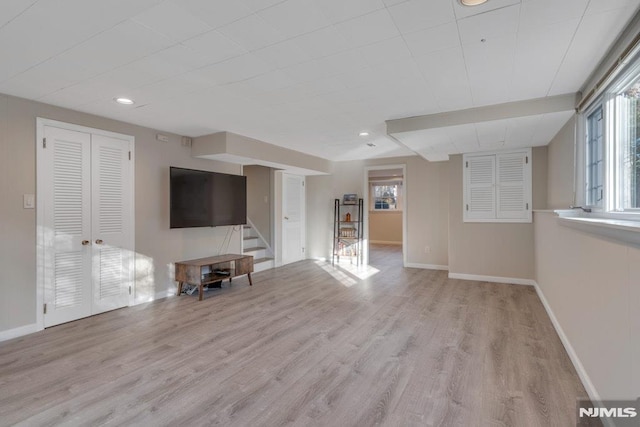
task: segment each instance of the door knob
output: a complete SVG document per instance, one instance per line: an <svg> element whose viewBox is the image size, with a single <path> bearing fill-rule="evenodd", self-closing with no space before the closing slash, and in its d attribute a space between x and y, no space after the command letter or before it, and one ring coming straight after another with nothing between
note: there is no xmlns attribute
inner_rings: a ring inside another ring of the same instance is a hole
<svg viewBox="0 0 640 427"><path fill-rule="evenodd" d="M88 240L83 240L82 243L83 246L89 245L90 243L90 241Z"/></svg>
<svg viewBox="0 0 640 427"><path fill-rule="evenodd" d="M289 220L289 219L286 215L284 218L285 220Z"/></svg>
<svg viewBox="0 0 640 427"><path fill-rule="evenodd" d="M98 239L94 242L97 244L102 244L103 242L103 240L99 239Z"/></svg>

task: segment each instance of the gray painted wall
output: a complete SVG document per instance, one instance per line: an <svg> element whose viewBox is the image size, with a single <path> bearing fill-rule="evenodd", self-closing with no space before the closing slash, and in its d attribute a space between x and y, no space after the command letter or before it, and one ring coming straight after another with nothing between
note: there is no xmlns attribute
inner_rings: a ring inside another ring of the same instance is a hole
<svg viewBox="0 0 640 427"><path fill-rule="evenodd" d="M156 130L4 95L0 95L0 201L0 296L0 332L34 324L36 320L36 209L23 209L23 194L36 194L36 116L135 136L135 146L136 300L142 302L175 290L172 275L172 262L217 253L226 234L232 233L232 241L227 251L232 252L240 250L240 232L227 227L169 230L169 165L238 174L240 169L239 165L192 158L188 147L181 147L178 135L169 135L169 142L156 141Z"/></svg>

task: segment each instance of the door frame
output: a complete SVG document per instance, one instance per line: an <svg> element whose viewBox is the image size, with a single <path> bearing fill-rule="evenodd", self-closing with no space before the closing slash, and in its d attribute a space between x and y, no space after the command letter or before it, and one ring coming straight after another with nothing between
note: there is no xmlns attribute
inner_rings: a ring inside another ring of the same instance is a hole
<svg viewBox="0 0 640 427"><path fill-rule="evenodd" d="M406 267L407 263L407 213L409 206L409 199L407 196L408 192L406 164L391 164L387 165L365 166L364 171L363 202L364 206L363 213L363 221L364 233L363 238L364 242L363 265L369 265L369 213L370 207L369 171L375 170L398 169L402 169L403 179L402 185L403 189L402 224L402 246L403 266Z"/></svg>
<svg viewBox="0 0 640 427"><path fill-rule="evenodd" d="M284 189L286 175L295 176L301 178L304 189L304 200L302 204L301 223L302 243L303 255L302 259L307 259L306 244L306 176L293 173L283 170L275 171L274 187L274 214L273 219L274 231L273 236L275 265L276 267L284 265L284 208L286 200L286 195Z"/></svg>
<svg viewBox="0 0 640 427"><path fill-rule="evenodd" d="M68 130L100 135L124 140L130 143L131 151L130 187L129 198L131 231L128 244L132 252L130 264L131 291L129 297L128 306L134 305L135 301L135 137L133 136L59 121L36 116L36 240L36 327L38 331L44 330L44 301L45 293L44 284L45 280L44 263L45 249L44 244L45 240L44 223L44 197L39 193L45 186L44 161L41 147L44 142L44 130L45 126L55 127Z"/></svg>

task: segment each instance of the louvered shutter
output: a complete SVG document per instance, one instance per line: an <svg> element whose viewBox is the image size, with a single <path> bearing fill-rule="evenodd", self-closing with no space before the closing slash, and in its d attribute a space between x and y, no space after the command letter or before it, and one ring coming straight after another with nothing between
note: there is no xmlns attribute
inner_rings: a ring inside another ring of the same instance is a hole
<svg viewBox="0 0 640 427"><path fill-rule="evenodd" d="M476 220L491 219L496 217L495 168L495 156L476 156L466 158L464 170L464 175L466 199L464 203L464 216L465 220Z"/></svg>
<svg viewBox="0 0 640 427"><path fill-rule="evenodd" d="M101 135L94 135L92 137L92 181L93 189L92 230L94 254L93 273L93 314L125 306L128 302L129 277L131 252L128 248L130 235L130 225L127 221L130 198L128 191L129 173L129 144L125 141Z"/></svg>
<svg viewBox="0 0 640 427"><path fill-rule="evenodd" d="M468 222L532 222L532 182L531 149L525 149L498 153L471 154L463 156L464 170L463 177L464 193L463 208L463 221Z"/></svg>
<svg viewBox="0 0 640 427"><path fill-rule="evenodd" d="M46 138L46 148L41 147L42 154L46 159L48 179L43 190L45 219L44 244L48 249L45 253L47 269L45 269L44 281L45 301L47 305L47 315L45 319L45 326L50 326L91 315L91 256L90 247L82 244L91 237L90 204L90 134L46 126L43 131Z"/></svg>
<svg viewBox="0 0 640 427"><path fill-rule="evenodd" d="M514 153L504 153L496 155L497 177L497 202L496 217L499 219L515 219L530 220L531 212L531 199L530 195L531 183L531 170L527 153L519 152Z"/></svg>

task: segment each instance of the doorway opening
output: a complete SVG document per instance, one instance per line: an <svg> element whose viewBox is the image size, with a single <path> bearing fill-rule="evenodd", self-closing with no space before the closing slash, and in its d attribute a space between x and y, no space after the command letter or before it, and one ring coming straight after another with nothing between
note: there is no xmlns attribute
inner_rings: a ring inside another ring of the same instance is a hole
<svg viewBox="0 0 640 427"><path fill-rule="evenodd" d="M387 263L405 263L406 221L406 165L386 165L365 168L365 263L375 265L383 265Z"/></svg>

